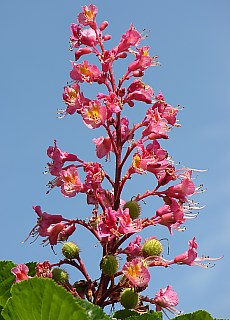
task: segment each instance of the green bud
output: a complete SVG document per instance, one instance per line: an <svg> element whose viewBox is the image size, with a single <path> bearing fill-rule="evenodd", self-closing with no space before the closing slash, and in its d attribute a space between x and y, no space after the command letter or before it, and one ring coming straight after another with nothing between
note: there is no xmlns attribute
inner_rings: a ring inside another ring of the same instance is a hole
<svg viewBox="0 0 230 320"><path fill-rule="evenodd" d="M132 220L137 219L139 217L141 210L140 204L137 201L131 200L127 202L126 202L124 206L123 205L123 209L129 208L129 214Z"/></svg>
<svg viewBox="0 0 230 320"><path fill-rule="evenodd" d="M68 276L67 272L60 268L53 268L52 271L52 276L53 280L57 282L58 284L62 284L62 285L68 282Z"/></svg>
<svg viewBox="0 0 230 320"><path fill-rule="evenodd" d="M151 240L147 240L143 245L142 249L143 255L145 258L151 256L160 256L161 252L162 254L163 249L162 245L160 241L156 239L149 239Z"/></svg>
<svg viewBox="0 0 230 320"><path fill-rule="evenodd" d="M62 253L66 258L71 260L77 258L79 254L79 247L73 242L67 242L63 245L62 249Z"/></svg>
<svg viewBox="0 0 230 320"><path fill-rule="evenodd" d="M100 268L105 275L112 276L117 272L118 268L118 263L117 258L113 255L107 255L103 257L100 263Z"/></svg>
<svg viewBox="0 0 230 320"><path fill-rule="evenodd" d="M127 309L134 309L137 305L139 301L139 297L138 293L133 290L134 289L128 288L122 292L120 299L120 302L123 307Z"/></svg>

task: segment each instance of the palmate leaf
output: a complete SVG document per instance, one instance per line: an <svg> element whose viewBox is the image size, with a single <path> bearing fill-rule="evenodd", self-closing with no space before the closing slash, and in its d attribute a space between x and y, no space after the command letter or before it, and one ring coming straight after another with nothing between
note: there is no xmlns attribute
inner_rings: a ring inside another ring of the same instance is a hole
<svg viewBox="0 0 230 320"><path fill-rule="evenodd" d="M15 276L11 273L11 269L16 266L15 265L12 261L0 261L0 306L4 306L5 305L7 300L10 296L10 290L15 280Z"/></svg>
<svg viewBox="0 0 230 320"><path fill-rule="evenodd" d="M212 316L206 311L202 310L199 310L193 313L187 314L186 314L178 316L173 320L214 320Z"/></svg>
<svg viewBox="0 0 230 320"><path fill-rule="evenodd" d="M76 302L75 298L62 287L55 284L53 280L46 278L31 278L31 279L23 281L13 285L11 291L12 296L8 301L2 312L2 315L5 320L39 320L43 319L56 320L90 320L83 308Z"/></svg>

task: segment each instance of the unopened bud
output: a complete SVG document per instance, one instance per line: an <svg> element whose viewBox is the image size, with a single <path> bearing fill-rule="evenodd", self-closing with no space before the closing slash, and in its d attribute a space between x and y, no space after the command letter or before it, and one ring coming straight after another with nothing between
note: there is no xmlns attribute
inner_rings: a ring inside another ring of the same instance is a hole
<svg viewBox="0 0 230 320"><path fill-rule="evenodd" d="M160 241L156 239L152 239L145 241L145 243L143 244L142 251L143 255L145 258L151 256L160 256L161 252L162 254L163 249L162 245Z"/></svg>
<svg viewBox="0 0 230 320"><path fill-rule="evenodd" d="M75 53L75 61L76 61L83 55L88 54L94 51L93 50L92 48L91 48L86 47L78 49Z"/></svg>
<svg viewBox="0 0 230 320"><path fill-rule="evenodd" d="M71 260L77 258L79 254L79 247L73 242L67 242L63 245L62 249L62 253L66 258Z"/></svg>
<svg viewBox="0 0 230 320"><path fill-rule="evenodd" d="M126 202L124 206L123 205L123 209L124 209L128 208L129 210L129 214L132 220L137 219L139 217L141 210L140 204L136 201L135 200L131 200L127 202Z"/></svg>
<svg viewBox="0 0 230 320"><path fill-rule="evenodd" d="M133 72L133 76L136 77L142 77L144 75L144 71L138 70L137 70Z"/></svg>
<svg viewBox="0 0 230 320"><path fill-rule="evenodd" d="M105 275L112 276L117 272L118 268L118 263L117 258L113 255L107 255L103 257L100 263L100 268Z"/></svg>
<svg viewBox="0 0 230 320"><path fill-rule="evenodd" d="M99 28L101 32L102 31L108 26L108 23L109 25L108 21L103 21L100 26Z"/></svg>
<svg viewBox="0 0 230 320"><path fill-rule="evenodd" d="M137 292L130 288L126 288L122 293L120 298L120 302L123 307L127 309L134 309L137 305L139 300L139 296Z"/></svg>
<svg viewBox="0 0 230 320"><path fill-rule="evenodd" d="M68 281L68 275L66 271L60 268L53 268L52 271L52 279L57 282L57 283L62 285L67 283Z"/></svg>
<svg viewBox="0 0 230 320"><path fill-rule="evenodd" d="M105 41L107 41L111 39L113 37L111 35L107 34L105 35L101 38Z"/></svg>
<svg viewBox="0 0 230 320"><path fill-rule="evenodd" d="M123 52L119 54L118 57L118 58L122 58L123 59L127 57L127 53L125 52Z"/></svg>

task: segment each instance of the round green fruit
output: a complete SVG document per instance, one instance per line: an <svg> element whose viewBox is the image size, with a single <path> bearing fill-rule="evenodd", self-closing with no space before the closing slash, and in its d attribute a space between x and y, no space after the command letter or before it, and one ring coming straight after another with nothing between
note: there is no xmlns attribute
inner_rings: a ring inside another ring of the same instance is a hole
<svg viewBox="0 0 230 320"><path fill-rule="evenodd" d="M128 208L129 210L129 214L132 220L137 219L139 217L141 210L140 204L136 201L135 200L131 200L129 201L124 204L123 209L124 209Z"/></svg>
<svg viewBox="0 0 230 320"><path fill-rule="evenodd" d="M102 271L105 275L112 276L117 272L118 268L118 262L116 257L112 255L107 255L103 257L100 263L100 267Z"/></svg>
<svg viewBox="0 0 230 320"><path fill-rule="evenodd" d="M52 279L58 283L60 284L64 284L68 282L68 275L66 271L60 268L53 268L52 271Z"/></svg>
<svg viewBox="0 0 230 320"><path fill-rule="evenodd" d="M161 252L162 254L163 249L162 245L160 241L156 239L149 239L151 240L147 240L143 245L142 250L143 255L145 258L151 256L160 256Z"/></svg>
<svg viewBox="0 0 230 320"><path fill-rule="evenodd" d="M120 298L120 302L123 307L127 309L134 309L137 305L139 300L139 296L137 292L130 288L126 288L122 293Z"/></svg>
<svg viewBox="0 0 230 320"><path fill-rule="evenodd" d="M71 260L77 258L79 254L79 247L73 242L67 242L63 245L62 249L62 253L66 258Z"/></svg>

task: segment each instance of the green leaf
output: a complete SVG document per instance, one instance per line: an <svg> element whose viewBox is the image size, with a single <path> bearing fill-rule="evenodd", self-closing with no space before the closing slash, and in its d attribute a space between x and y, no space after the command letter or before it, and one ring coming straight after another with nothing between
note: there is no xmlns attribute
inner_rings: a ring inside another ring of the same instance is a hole
<svg viewBox="0 0 230 320"><path fill-rule="evenodd" d="M15 280L15 276L11 273L11 269L16 266L12 261L0 261L0 306L4 306L6 303L6 302L10 296L10 289Z"/></svg>
<svg viewBox="0 0 230 320"><path fill-rule="evenodd" d="M125 319L127 320L162 320L162 313L160 312L148 312L150 313L146 313L136 316L132 316Z"/></svg>
<svg viewBox="0 0 230 320"><path fill-rule="evenodd" d="M120 310L116 311L113 315L113 318L120 319L122 320L127 318L128 317L135 315L139 315L138 312L132 310L126 309L122 309L124 310Z"/></svg>
<svg viewBox="0 0 230 320"><path fill-rule="evenodd" d="M2 312L2 315L5 320L38 320L45 319L54 320L89 320L89 319L82 307L76 303L75 298L62 287L55 284L52 279L44 278L31 278L31 279L22 281L13 285L11 291L12 296L8 301Z"/></svg>
<svg viewBox="0 0 230 320"><path fill-rule="evenodd" d="M186 314L178 316L173 320L214 320L208 312L203 310L199 310L193 313L187 314Z"/></svg>
<svg viewBox="0 0 230 320"><path fill-rule="evenodd" d="M36 270L35 268L37 264L36 262L30 262L26 263L26 264L29 269L28 275L32 277L34 277L36 274Z"/></svg>
<svg viewBox="0 0 230 320"><path fill-rule="evenodd" d="M84 309L90 320L111 320L111 318L103 312L103 311L100 307L93 304L85 300L81 299L76 299L79 306L80 305Z"/></svg>

